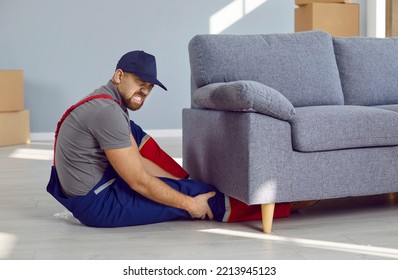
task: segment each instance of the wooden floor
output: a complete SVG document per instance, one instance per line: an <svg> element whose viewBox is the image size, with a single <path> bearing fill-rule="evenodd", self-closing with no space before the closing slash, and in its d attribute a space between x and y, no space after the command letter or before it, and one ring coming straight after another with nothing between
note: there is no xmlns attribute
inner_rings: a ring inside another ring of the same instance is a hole
<svg viewBox="0 0 398 280"><path fill-rule="evenodd" d="M398 259L398 198L396 194L360 198L323 201L313 206L306 208L286 219L274 220L272 234L266 235L261 232L261 225L259 221L242 223L226 224L210 221L179 221L143 226L107 229L86 227L70 219L67 212L45 191L50 171L53 147L51 142L34 142L30 144L5 147L0 148L0 259L56 259L60 260L73 259L140 259L145 260L168 259L203 259L263 259L286 260L320 259L327 260L350 259ZM162 138L157 140L163 148L177 158L181 158L181 138Z"/></svg>

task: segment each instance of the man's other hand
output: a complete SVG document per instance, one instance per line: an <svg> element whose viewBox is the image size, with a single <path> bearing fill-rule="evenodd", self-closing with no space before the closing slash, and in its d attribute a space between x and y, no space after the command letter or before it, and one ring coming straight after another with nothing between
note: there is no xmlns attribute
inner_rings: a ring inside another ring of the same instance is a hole
<svg viewBox="0 0 398 280"><path fill-rule="evenodd" d="M214 192L210 192L208 193L202 194L192 198L189 205L187 209L188 213L190 214L192 218L205 219L207 215L208 219L213 219L213 214L210 207L208 203L208 200L217 194Z"/></svg>

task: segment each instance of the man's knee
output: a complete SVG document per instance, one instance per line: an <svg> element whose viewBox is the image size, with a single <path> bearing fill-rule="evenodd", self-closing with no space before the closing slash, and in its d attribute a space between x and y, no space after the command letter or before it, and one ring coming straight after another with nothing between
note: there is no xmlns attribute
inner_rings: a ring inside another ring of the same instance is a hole
<svg viewBox="0 0 398 280"><path fill-rule="evenodd" d="M136 124L132 121L130 119L130 126L131 132L137 144L137 146L140 146L141 143L143 138L147 135L142 129L141 127Z"/></svg>

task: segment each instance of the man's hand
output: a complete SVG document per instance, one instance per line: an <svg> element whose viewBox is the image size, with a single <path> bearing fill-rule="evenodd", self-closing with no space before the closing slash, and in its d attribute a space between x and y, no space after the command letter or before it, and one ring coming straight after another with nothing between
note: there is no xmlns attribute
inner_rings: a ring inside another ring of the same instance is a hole
<svg viewBox="0 0 398 280"><path fill-rule="evenodd" d="M213 214L208 203L208 200L216 194L215 192L210 192L208 193L202 194L192 198L189 204L186 209L191 216L192 218L196 218L205 219L207 214L209 219L213 219Z"/></svg>

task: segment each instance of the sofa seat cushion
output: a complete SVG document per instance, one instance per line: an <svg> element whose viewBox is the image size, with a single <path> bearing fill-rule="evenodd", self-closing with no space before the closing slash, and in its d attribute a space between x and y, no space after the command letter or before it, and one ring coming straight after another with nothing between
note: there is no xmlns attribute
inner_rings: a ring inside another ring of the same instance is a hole
<svg viewBox="0 0 398 280"><path fill-rule="evenodd" d="M330 151L331 150L355 148L383 146L393 146L398 145L398 113L391 110L387 110L373 107L357 106L322 106L304 107L296 108L296 114L291 121L292 131L292 142L294 150L302 152Z"/></svg>
<svg viewBox="0 0 398 280"><path fill-rule="evenodd" d="M383 105L373 106L373 108L377 108L382 109L393 111L398 113L398 104L389 104L387 105Z"/></svg>

